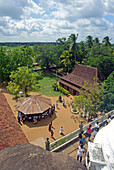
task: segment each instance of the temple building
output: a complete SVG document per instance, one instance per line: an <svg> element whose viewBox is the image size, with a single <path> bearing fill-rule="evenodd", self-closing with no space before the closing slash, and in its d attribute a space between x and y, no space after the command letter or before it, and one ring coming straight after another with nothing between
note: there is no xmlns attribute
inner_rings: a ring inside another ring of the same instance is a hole
<svg viewBox="0 0 114 170"><path fill-rule="evenodd" d="M78 64L77 64L73 71L69 74L65 76L61 77L60 81L59 79L58 82L59 80L59 85L69 91L70 94L74 95L78 95L79 93L79 92L83 86L85 81L91 83L93 83L96 79L96 82L98 78L101 82L102 81L102 77L101 77L97 68L84 65Z"/></svg>

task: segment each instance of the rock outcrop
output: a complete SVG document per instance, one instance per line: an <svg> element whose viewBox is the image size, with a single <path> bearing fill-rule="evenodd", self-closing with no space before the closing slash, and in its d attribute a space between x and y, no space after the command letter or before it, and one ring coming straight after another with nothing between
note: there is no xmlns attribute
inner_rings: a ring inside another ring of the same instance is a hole
<svg viewBox="0 0 114 170"><path fill-rule="evenodd" d="M54 153L47 151L40 147L33 145L29 143L24 143L22 144L13 146L0 151L0 166L2 170L86 170L86 168L81 165L80 162L78 162L74 159L73 158L62 153Z"/></svg>

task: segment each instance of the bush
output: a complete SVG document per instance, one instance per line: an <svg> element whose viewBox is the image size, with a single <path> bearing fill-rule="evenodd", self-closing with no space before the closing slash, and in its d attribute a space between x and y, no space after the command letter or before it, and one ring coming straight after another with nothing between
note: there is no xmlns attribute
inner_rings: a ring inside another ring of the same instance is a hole
<svg viewBox="0 0 114 170"><path fill-rule="evenodd" d="M68 96L69 95L69 91L65 90L64 89L64 94Z"/></svg>
<svg viewBox="0 0 114 170"><path fill-rule="evenodd" d="M52 86L54 89L55 91L57 87L57 90L68 96L69 95L69 91L68 91L62 87L58 85L56 84L58 83L53 83Z"/></svg>
<svg viewBox="0 0 114 170"><path fill-rule="evenodd" d="M54 89L55 91L57 86L58 89L58 87L57 83L53 83L52 86Z"/></svg>
<svg viewBox="0 0 114 170"><path fill-rule="evenodd" d="M58 90L62 92L62 87L58 85Z"/></svg>

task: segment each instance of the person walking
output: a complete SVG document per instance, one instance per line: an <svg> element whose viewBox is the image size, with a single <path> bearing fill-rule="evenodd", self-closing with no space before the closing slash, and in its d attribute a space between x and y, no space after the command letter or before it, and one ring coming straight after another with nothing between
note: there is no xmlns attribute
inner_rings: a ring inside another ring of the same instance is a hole
<svg viewBox="0 0 114 170"><path fill-rule="evenodd" d="M50 145L49 138L47 138L45 143L46 147L46 150L50 151Z"/></svg>
<svg viewBox="0 0 114 170"><path fill-rule="evenodd" d="M49 131L51 131L51 122L49 125Z"/></svg>
<svg viewBox="0 0 114 170"><path fill-rule="evenodd" d="M18 123L21 125L22 125L20 120L20 116L18 114L17 119Z"/></svg>
<svg viewBox="0 0 114 170"><path fill-rule="evenodd" d="M63 104L63 108L65 105L65 100L63 98L63 103L62 101Z"/></svg>
<svg viewBox="0 0 114 170"><path fill-rule="evenodd" d="M55 104L53 104L54 112L55 110Z"/></svg>
<svg viewBox="0 0 114 170"><path fill-rule="evenodd" d="M58 110L58 102L56 100L56 107Z"/></svg>
<svg viewBox="0 0 114 170"><path fill-rule="evenodd" d="M60 127L60 132L61 136L63 133L62 133L63 131L63 127Z"/></svg>
<svg viewBox="0 0 114 170"><path fill-rule="evenodd" d="M79 140L80 145L83 145L84 147L85 143L85 138L84 131L82 131L80 137L80 142Z"/></svg>
<svg viewBox="0 0 114 170"><path fill-rule="evenodd" d="M107 119L106 124L107 125L110 123L111 119L111 115L109 115Z"/></svg>
<svg viewBox="0 0 114 170"><path fill-rule="evenodd" d="M53 139L53 134L54 134L52 130L51 131L51 136Z"/></svg>
<svg viewBox="0 0 114 170"><path fill-rule="evenodd" d="M83 149L83 145L80 145L78 149L77 156L77 162L80 158L80 164L82 161L82 155L85 151L85 149Z"/></svg>
<svg viewBox="0 0 114 170"><path fill-rule="evenodd" d="M90 124L87 128L86 138L87 137L88 137L90 141L91 136L92 128L91 130L91 126Z"/></svg>
<svg viewBox="0 0 114 170"><path fill-rule="evenodd" d="M80 128L79 133L81 133L83 129L83 122L81 120L81 123L79 125L79 130Z"/></svg>
<svg viewBox="0 0 114 170"><path fill-rule="evenodd" d="M52 115L51 111L51 108L49 108L49 114L51 118L51 113Z"/></svg>
<svg viewBox="0 0 114 170"><path fill-rule="evenodd" d="M93 131L94 134L94 138L99 130L99 123L98 121L95 125L94 132Z"/></svg>

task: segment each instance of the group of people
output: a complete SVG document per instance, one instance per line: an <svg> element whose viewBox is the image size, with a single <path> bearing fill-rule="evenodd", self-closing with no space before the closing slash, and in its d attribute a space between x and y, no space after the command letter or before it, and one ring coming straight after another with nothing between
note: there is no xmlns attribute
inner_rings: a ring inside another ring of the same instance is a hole
<svg viewBox="0 0 114 170"><path fill-rule="evenodd" d="M85 154L86 150L86 149L82 147L85 145L87 137L89 142L90 141L92 130L91 126L92 127L90 124L87 128L87 131L84 135L83 126L83 122L81 122L79 126L80 131L79 136L79 145L77 155L77 162L79 159L81 163L82 161L82 156L84 152ZM93 131L94 137L95 137L99 130L100 126L99 127L99 123L98 120L95 124L94 129L93 127ZM111 115L109 115L106 121L106 125L108 125L111 121L112 117L111 119Z"/></svg>
<svg viewBox="0 0 114 170"><path fill-rule="evenodd" d="M91 126L92 127L90 124L87 128L87 131L84 136L83 126L83 122L81 122L79 126L80 132L79 136L80 142L80 143L84 145L85 143L85 138L88 138L89 142L90 141L92 130ZM95 124L94 131L93 130L94 136L94 138L99 130L99 124L98 120Z"/></svg>
<svg viewBox="0 0 114 170"><path fill-rule="evenodd" d="M53 128L52 125L52 120L48 127L49 132L51 133L51 137L53 138L54 133L52 129ZM60 134L63 135L63 127L60 127Z"/></svg>
<svg viewBox="0 0 114 170"><path fill-rule="evenodd" d="M22 125L21 122L24 123L26 122L24 121L33 122L35 124L42 119L46 118L46 116L50 116L51 117L54 113L55 109L55 105L54 104L50 107L52 108L48 108L50 109L42 114L34 115L25 115L21 113L18 111L18 114L17 119L18 123Z"/></svg>
<svg viewBox="0 0 114 170"><path fill-rule="evenodd" d="M92 127L90 124L87 128L87 132L85 134L83 128L83 123L81 120L81 123L79 125L79 147L76 149L78 149L77 154L77 161L80 161L81 164L82 160L82 157L85 152L86 155L86 148L85 150L84 146L87 142L86 140L87 138L89 142L90 140L92 131ZM94 129L93 127L93 131L94 137L95 137L99 130L100 126L99 127L99 123L98 120L95 124ZM47 138L46 146L46 150L50 149L49 148L50 143L49 142L49 138ZM109 124L111 120L111 116L109 115L106 121L106 124ZM60 134L64 133L63 132L63 127L60 127ZM52 121L49 126L49 131L51 131ZM84 162L84 166L86 166L85 164ZM48 144L48 148L47 146ZM51 135L52 137L52 134Z"/></svg>
<svg viewBox="0 0 114 170"><path fill-rule="evenodd" d="M90 141L92 131L92 127L90 124L87 128L87 131L84 135L83 127L83 123L82 121L79 125L79 131L80 129L79 138L79 145L77 155L77 162L79 159L81 163L82 161L82 156L84 152L85 154L86 150L85 148L83 148L86 143L87 143L86 139L88 138L88 141ZM95 125L93 132L94 134L94 138L99 130L99 122L96 122ZM85 167L85 164L84 165Z"/></svg>
<svg viewBox="0 0 114 170"><path fill-rule="evenodd" d="M56 100L56 107L58 110L58 101L62 103L64 108L65 106L65 100L63 98L63 101L61 96L60 95L57 102Z"/></svg>

